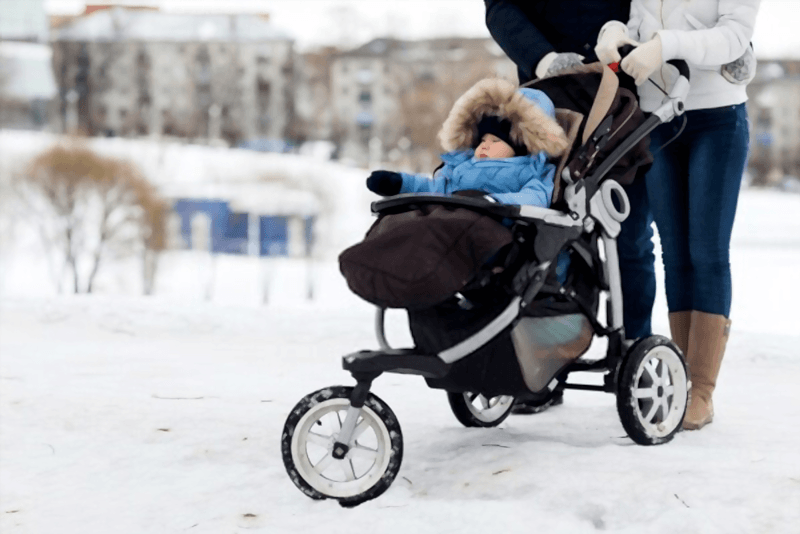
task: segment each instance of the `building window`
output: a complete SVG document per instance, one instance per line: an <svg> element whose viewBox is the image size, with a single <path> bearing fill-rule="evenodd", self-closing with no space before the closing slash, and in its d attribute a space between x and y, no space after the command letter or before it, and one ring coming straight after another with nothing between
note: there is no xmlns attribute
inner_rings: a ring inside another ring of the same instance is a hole
<svg viewBox="0 0 800 534"><path fill-rule="evenodd" d="M372 124L359 124L359 139L360 143L364 145L368 145L369 141L372 136Z"/></svg>
<svg viewBox="0 0 800 534"><path fill-rule="evenodd" d="M771 115L769 109L761 109L758 115L757 121L757 125L759 128L768 129L771 127L772 121Z"/></svg>
<svg viewBox="0 0 800 534"><path fill-rule="evenodd" d="M372 83L373 79L373 73L371 69L367 68L362 68L356 73L356 78L359 83L365 85Z"/></svg>
<svg viewBox="0 0 800 534"><path fill-rule="evenodd" d="M286 217L271 216L264 216L260 218L261 241L260 246L260 255L265 256L284 256L288 255L288 222Z"/></svg>

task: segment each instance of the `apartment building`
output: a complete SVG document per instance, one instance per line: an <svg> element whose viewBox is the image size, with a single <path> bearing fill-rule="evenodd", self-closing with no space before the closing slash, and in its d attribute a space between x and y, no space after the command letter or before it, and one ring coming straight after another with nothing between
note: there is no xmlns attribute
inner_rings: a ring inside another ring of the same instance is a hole
<svg viewBox="0 0 800 534"><path fill-rule="evenodd" d="M152 8L107 7L69 20L53 30L54 67L61 93L61 116L66 130L77 130L92 135L144 136L169 136L197 140L223 140L229 144L256 139L283 139L292 120L294 55L292 38L276 28L262 15L203 15L164 13Z"/></svg>
<svg viewBox="0 0 800 534"><path fill-rule="evenodd" d="M438 144L434 137L455 100L475 82L485 77L496 76L516 81L516 68L492 39L443 38L417 41L405 41L393 39L375 39L358 48L338 54L332 61L330 77L330 99L332 107L332 130L341 139L341 157L363 164L388 160L412 168L426 169L435 163Z"/></svg>
<svg viewBox="0 0 800 534"><path fill-rule="evenodd" d="M788 174L800 178L800 60L760 61L757 76L748 87L748 108L751 130L751 145L750 164L756 183L769 184Z"/></svg>

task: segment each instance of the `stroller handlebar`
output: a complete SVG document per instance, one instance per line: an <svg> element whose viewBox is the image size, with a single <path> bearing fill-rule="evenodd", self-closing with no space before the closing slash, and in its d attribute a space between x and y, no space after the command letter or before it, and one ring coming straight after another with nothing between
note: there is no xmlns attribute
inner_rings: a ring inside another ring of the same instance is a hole
<svg viewBox="0 0 800 534"><path fill-rule="evenodd" d="M689 91L691 78L689 66L685 60L679 59L675 59L665 62L677 69L679 76L668 92L663 88L659 87L651 78L649 81L658 87L665 95L663 102L653 114L659 117L662 122L669 122L675 117L684 113L684 103ZM622 60L633 51L636 47L630 43L617 48ZM608 66L613 70L618 73L621 61Z"/></svg>
<svg viewBox="0 0 800 534"><path fill-rule="evenodd" d="M673 59L666 62L667 64L671 65L677 69L680 76L683 76L687 81L691 81L690 70L686 61L681 59ZM633 51L637 47L627 44L617 48L622 60ZM616 72L618 71L620 62L611 64L610 67Z"/></svg>

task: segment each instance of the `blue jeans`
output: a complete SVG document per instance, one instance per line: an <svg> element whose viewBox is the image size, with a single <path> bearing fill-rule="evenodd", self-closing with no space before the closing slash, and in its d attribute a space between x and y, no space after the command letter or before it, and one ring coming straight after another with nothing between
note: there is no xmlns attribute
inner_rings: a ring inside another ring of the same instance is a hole
<svg viewBox="0 0 800 534"><path fill-rule="evenodd" d="M656 160L646 177L649 201L661 240L668 308L670 312L693 310L729 316L731 302L731 276L729 256L731 233L748 150L749 130L745 104L718 108L688 111L686 127L679 137L657 154L658 148L676 135L682 122L681 117L659 127L651 135L651 146Z"/></svg>
<svg viewBox="0 0 800 534"><path fill-rule="evenodd" d="M624 188L629 199L630 213L621 226L621 231L617 239L623 299L623 321L626 338L633 339L651 335L651 316L656 290L654 246L652 241L653 233L652 224L653 220L649 207L645 176L638 176L632 183Z"/></svg>

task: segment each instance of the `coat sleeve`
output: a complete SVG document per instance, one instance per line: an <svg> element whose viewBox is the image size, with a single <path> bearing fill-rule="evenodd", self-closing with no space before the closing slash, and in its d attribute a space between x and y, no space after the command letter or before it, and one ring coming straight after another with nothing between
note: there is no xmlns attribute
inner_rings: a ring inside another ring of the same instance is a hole
<svg viewBox="0 0 800 534"><path fill-rule="evenodd" d="M452 172L453 167L446 164L432 177L422 174L418 174L400 173L403 180L400 193L446 193Z"/></svg>
<svg viewBox="0 0 800 534"><path fill-rule="evenodd" d="M631 2L630 15L627 25L629 37L634 40L641 41L641 37L639 33L639 29L643 21L644 13L642 6L639 2Z"/></svg>
<svg viewBox="0 0 800 534"><path fill-rule="evenodd" d="M718 21L713 28L698 30L661 30L657 32L662 41L662 56L665 61L672 59L683 59L696 65L705 65L712 66L725 64L735 60L742 56L749 45L753 34L756 17L760 4L760 0L719 0Z"/></svg>
<svg viewBox="0 0 800 534"><path fill-rule="evenodd" d="M485 0L486 12L486 25L493 38L508 56L529 79L534 79L536 67L543 57L556 50L536 26L523 12L515 2L507 0Z"/></svg>
<svg viewBox="0 0 800 534"><path fill-rule="evenodd" d="M554 186L555 165L547 162L540 173L536 173L522 188L519 192L509 193L492 193L491 196L503 204L526 205L530 205L548 208L551 203Z"/></svg>

